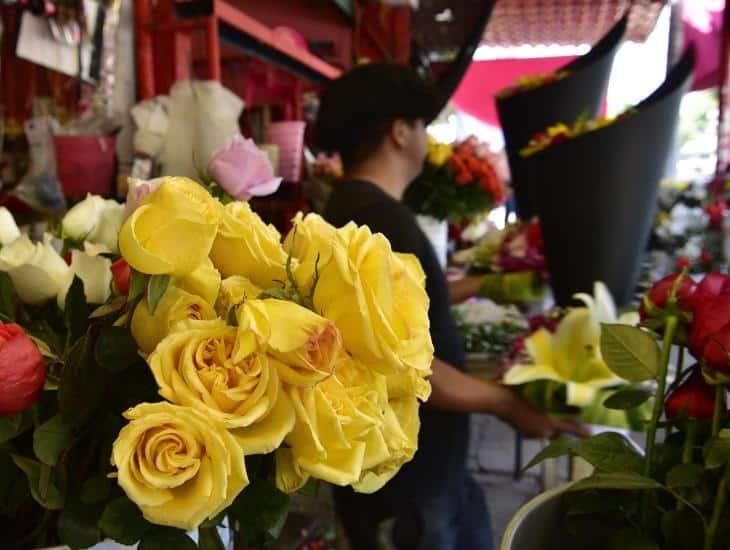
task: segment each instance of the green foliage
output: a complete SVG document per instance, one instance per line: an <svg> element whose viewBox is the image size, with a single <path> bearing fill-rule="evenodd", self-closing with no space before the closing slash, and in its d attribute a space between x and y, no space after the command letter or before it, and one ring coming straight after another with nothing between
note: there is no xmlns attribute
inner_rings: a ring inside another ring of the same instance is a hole
<svg viewBox="0 0 730 550"><path fill-rule="evenodd" d="M152 275L149 281L147 295L147 300L149 309L152 314L155 312L160 300L164 295L169 285L171 279L169 275Z"/></svg>
<svg viewBox="0 0 730 550"><path fill-rule="evenodd" d="M0 272L0 320L14 322L16 318L16 313L18 302L15 290L11 280L8 274L4 272Z"/></svg>
<svg viewBox="0 0 730 550"><path fill-rule="evenodd" d="M197 546L194 541L181 530L170 528L160 528L156 527L143 536L138 548L138 550L198 550Z"/></svg>
<svg viewBox="0 0 730 550"><path fill-rule="evenodd" d="M73 443L73 432L71 426L65 422L61 415L56 415L40 426L36 428L33 434L33 444L35 455L42 463L53 466L57 463L59 455Z"/></svg>
<svg viewBox="0 0 730 550"><path fill-rule="evenodd" d="M663 488L661 484L652 479L636 473L628 472L610 472L608 473L595 473L589 477L574 483L570 488L571 491L576 491L593 489L624 490L654 490Z"/></svg>
<svg viewBox="0 0 730 550"><path fill-rule="evenodd" d="M130 545L135 544L155 527L144 519L140 510L133 502L126 497L120 497L110 502L104 509L98 523L100 528L105 535L121 544Z"/></svg>
<svg viewBox="0 0 730 550"><path fill-rule="evenodd" d="M99 507L83 503L75 499L69 499L60 514L58 522L58 532L60 541L73 549L89 548L101 540L101 533L97 524L101 510Z"/></svg>
<svg viewBox="0 0 730 550"><path fill-rule="evenodd" d="M209 527L205 528L201 527L198 531L199 535L199 542L198 546L199 550L225 550L225 546L222 541L216 527Z"/></svg>
<svg viewBox="0 0 730 550"><path fill-rule="evenodd" d="M526 331L524 327L514 323L492 323L470 324L466 323L459 313L457 308L452 308L458 330L466 351L470 353L484 353L491 359L503 359L508 355L515 340Z"/></svg>
<svg viewBox="0 0 730 550"><path fill-rule="evenodd" d="M102 402L104 395L104 371L100 369L94 360L93 347L93 341L90 335L86 335L75 343L69 354L61 375L61 382L58 392L59 410L65 421L73 426L80 426L87 422L92 414Z"/></svg>
<svg viewBox="0 0 730 550"><path fill-rule="evenodd" d="M74 276L73 281L67 293L64 314L64 319L67 331L66 346L67 348L73 345L84 333L88 325L89 307L86 302L83 283L78 276Z"/></svg>
<svg viewBox="0 0 730 550"><path fill-rule="evenodd" d="M439 220L448 219L455 222L472 219L477 215L492 208L493 204L492 197L481 189L477 183L473 182L463 185L459 184L449 168L445 165L439 167L426 163L422 172L407 188L404 195L404 202L417 213L431 216Z"/></svg>
<svg viewBox="0 0 730 550"><path fill-rule="evenodd" d="M95 359L99 366L113 373L120 372L137 363L141 360L136 343L133 338L129 329L125 327L107 326L102 328L96 341L94 353Z"/></svg>
<svg viewBox="0 0 730 550"><path fill-rule="evenodd" d="M606 408L620 410L632 409L638 407L646 402L652 396L651 392L640 389L629 389L619 391L608 397L603 403Z"/></svg>
<svg viewBox="0 0 730 550"><path fill-rule="evenodd" d="M655 340L647 333L639 328L618 324L602 324L601 335L601 349L602 355L608 366L615 374L631 382L639 382L655 379L659 370L661 358L660 350Z"/></svg>
<svg viewBox="0 0 730 550"><path fill-rule="evenodd" d="M258 478L252 480L251 484L243 491L239 495L229 509L229 514L235 523L235 528L238 534L250 545L262 545L277 539L285 523L288 513L290 497L277 489L275 485L270 480Z"/></svg>
<svg viewBox="0 0 730 550"><path fill-rule="evenodd" d="M682 463L672 467L667 474L666 479L666 486L671 489L696 487L702 482L704 474L704 470L700 465L689 463Z"/></svg>
<svg viewBox="0 0 730 550"><path fill-rule="evenodd" d="M23 471L27 478L31 494L38 504L49 510L57 510L63 508L64 497L52 479L52 472L51 467L43 464L35 460L13 454L12 458L17 467Z"/></svg>

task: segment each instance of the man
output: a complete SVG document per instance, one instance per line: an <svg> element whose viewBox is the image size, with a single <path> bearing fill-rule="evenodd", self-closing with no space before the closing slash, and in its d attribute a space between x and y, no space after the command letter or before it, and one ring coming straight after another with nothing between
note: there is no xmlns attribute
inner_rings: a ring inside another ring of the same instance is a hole
<svg viewBox="0 0 730 550"><path fill-rule="evenodd" d="M509 423L528 437L551 438L561 431L579 433L581 429L570 423L553 420L521 399L515 392L500 385L479 380L464 373L466 359L449 306L479 292L479 278L468 278L448 286L432 247L416 223L413 213L400 202L407 186L420 172L428 143L424 124L435 116L436 100L434 89L407 68L392 64L371 64L358 67L331 84L323 96L317 122L317 141L325 150L340 152L347 180L335 186L323 216L338 227L352 220L386 236L395 251L416 254L426 274L426 289L430 299L429 315L436 359L432 363L432 394L421 414L422 423L417 454L384 489L373 495L358 495L350 489L336 489L335 498L337 509L353 549L375 550L379 532L385 519L396 518L392 536L398 548L416 548L420 550L490 550L492 546L488 515L481 490L465 471L469 431L469 416L471 412L490 413Z"/></svg>

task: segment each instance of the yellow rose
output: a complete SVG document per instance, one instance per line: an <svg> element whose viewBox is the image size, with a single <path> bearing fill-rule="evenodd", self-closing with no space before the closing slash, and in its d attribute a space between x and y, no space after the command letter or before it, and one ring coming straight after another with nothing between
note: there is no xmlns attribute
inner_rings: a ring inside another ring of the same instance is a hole
<svg viewBox="0 0 730 550"><path fill-rule="evenodd" d="M279 232L271 225L266 225L246 202L231 202L225 206L225 212L212 248L210 254L212 261L224 277L239 275L247 277L256 285L264 289L268 289L275 285L275 281L285 281L287 278L285 266L288 257L281 245Z"/></svg>
<svg viewBox="0 0 730 550"><path fill-rule="evenodd" d="M113 446L112 463L118 470L118 482L129 498L138 505L145 518L152 523L193 531L205 520L213 517L229 506L242 489L249 483L245 467L244 455L233 437L222 424L193 409L161 402L151 404L143 403L127 411L124 416L130 421L120 432Z"/></svg>
<svg viewBox="0 0 730 550"><path fill-rule="evenodd" d="M347 350L358 360L367 366L384 374L395 374L405 367L428 371L433 357L433 348L429 332L428 301L424 285L425 277L415 257L393 253L387 239L381 234L374 234L366 227L358 227L352 223L338 230L332 246L332 259L318 270L320 275L314 296L315 309L334 322L342 335Z"/></svg>
<svg viewBox="0 0 730 550"><path fill-rule="evenodd" d="M427 161L434 166L443 166L453 154L453 149L451 144L441 143L436 141L429 136L429 140L427 154Z"/></svg>
<svg viewBox="0 0 730 550"><path fill-rule="evenodd" d="M267 353L278 360L279 373L283 381L289 384L300 386L312 386L331 375L343 352L341 337L334 323L301 306L289 301L273 299L248 300L239 308L237 316L240 334L251 332L255 334L261 344L267 346ZM233 355L237 360L240 356L238 343ZM241 337L238 342L245 342Z"/></svg>
<svg viewBox="0 0 730 550"><path fill-rule="evenodd" d="M177 322L188 320L209 320L217 318L215 312L210 304L200 296L194 295L170 285L160 300L154 313L151 313L146 300L142 300L135 309L131 323L131 332L141 351L145 353L151 353L157 345L161 341L170 333Z"/></svg>
<svg viewBox="0 0 730 550"><path fill-rule="evenodd" d="M197 183L186 178L165 178L160 187L144 199L141 206L125 221L119 235L119 246L121 254L134 269L147 274L171 274L177 276L187 275L205 262L214 241L222 214L222 205Z"/></svg>
<svg viewBox="0 0 730 550"><path fill-rule="evenodd" d="M295 459L291 448L283 447L276 450L275 455L275 482L278 489L283 492L289 494L299 490L306 484L310 476L302 471Z"/></svg>
<svg viewBox="0 0 730 550"><path fill-rule="evenodd" d="M238 305L247 300L257 298L263 291L244 276L232 276L223 280L220 287L220 291L216 305L216 310L221 317L226 319L230 308Z"/></svg>
<svg viewBox="0 0 730 550"><path fill-rule="evenodd" d="M190 273L182 277L176 277L171 280L171 284L192 294L199 296L211 305L215 305L217 300L219 291L221 284L221 276L208 257L203 263Z"/></svg>
<svg viewBox="0 0 730 550"><path fill-rule="evenodd" d="M315 265L322 266L329 261L332 251L332 242L336 234L335 227L326 222L321 216L311 213L304 216L299 212L292 221L294 225L284 240L284 249L300 262L297 271L297 280L301 283L305 290L309 290L313 281Z"/></svg>
<svg viewBox="0 0 730 550"><path fill-rule="evenodd" d="M149 357L148 362L160 389L160 395L174 403L195 408L209 417L221 422L229 429L246 454L270 453L278 447L294 425L294 412L290 400L281 388L275 359L269 357L260 351L252 335L239 343L242 359L233 361L232 352L236 341L237 329L220 320L190 322L179 325L177 330L164 339Z"/></svg>

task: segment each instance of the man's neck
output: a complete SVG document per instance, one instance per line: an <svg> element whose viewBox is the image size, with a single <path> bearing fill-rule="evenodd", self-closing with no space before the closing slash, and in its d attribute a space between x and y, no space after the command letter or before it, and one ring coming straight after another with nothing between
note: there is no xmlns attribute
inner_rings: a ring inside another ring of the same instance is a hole
<svg viewBox="0 0 730 550"><path fill-rule="evenodd" d="M396 200L400 201L406 188L410 182L408 175L404 175L403 171L389 163L381 162L383 163L374 163L364 164L353 169L348 175L348 179L368 181L372 183Z"/></svg>

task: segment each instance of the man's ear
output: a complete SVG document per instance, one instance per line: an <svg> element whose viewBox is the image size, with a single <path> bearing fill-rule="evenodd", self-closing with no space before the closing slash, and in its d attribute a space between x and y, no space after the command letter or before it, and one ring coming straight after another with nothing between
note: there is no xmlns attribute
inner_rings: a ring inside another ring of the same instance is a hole
<svg viewBox="0 0 730 550"><path fill-rule="evenodd" d="M390 136L393 141L399 148L403 148L407 146L412 129L409 123L402 119L396 119L392 124L390 130Z"/></svg>

